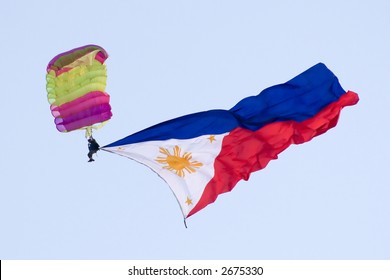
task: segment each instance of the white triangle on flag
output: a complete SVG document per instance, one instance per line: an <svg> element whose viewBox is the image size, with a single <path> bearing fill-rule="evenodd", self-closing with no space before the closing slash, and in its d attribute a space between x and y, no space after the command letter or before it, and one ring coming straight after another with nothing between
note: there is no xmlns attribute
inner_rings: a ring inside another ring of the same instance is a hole
<svg viewBox="0 0 390 280"><path fill-rule="evenodd" d="M173 139L157 141L149 141L119 146L102 148L104 150L127 157L147 166L160 176L168 184L175 196L181 208L183 214L185 219L200 199L207 184L214 177L214 163L215 159L221 150L223 138L227 135L227 133L216 135L203 135L195 138L187 139Z"/></svg>

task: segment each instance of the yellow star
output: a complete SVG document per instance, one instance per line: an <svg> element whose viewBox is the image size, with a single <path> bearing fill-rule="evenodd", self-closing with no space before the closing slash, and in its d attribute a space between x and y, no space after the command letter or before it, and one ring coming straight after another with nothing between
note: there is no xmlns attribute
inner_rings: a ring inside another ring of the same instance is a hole
<svg viewBox="0 0 390 280"><path fill-rule="evenodd" d="M213 141L217 141L216 140L214 135L211 135L207 138L210 142L211 144Z"/></svg>
<svg viewBox="0 0 390 280"><path fill-rule="evenodd" d="M187 199L185 202L187 205L191 205L192 203L192 198L191 200L188 196Z"/></svg>

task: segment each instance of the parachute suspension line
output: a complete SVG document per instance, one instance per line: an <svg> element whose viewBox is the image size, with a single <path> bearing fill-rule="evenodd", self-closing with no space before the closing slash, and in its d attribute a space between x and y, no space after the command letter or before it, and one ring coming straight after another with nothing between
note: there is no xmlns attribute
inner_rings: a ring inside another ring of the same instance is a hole
<svg viewBox="0 0 390 280"><path fill-rule="evenodd" d="M92 137L92 127L90 126L88 127L86 127L85 130L85 138L89 139L90 138Z"/></svg>
<svg viewBox="0 0 390 280"><path fill-rule="evenodd" d="M186 222L186 218L184 218L184 222L185 228L188 228Z"/></svg>
<svg viewBox="0 0 390 280"><path fill-rule="evenodd" d="M107 122L108 121L104 121L104 122L96 124L82 128L83 129L85 129L85 136L87 139L92 137L93 131L93 130L97 130L103 127Z"/></svg>

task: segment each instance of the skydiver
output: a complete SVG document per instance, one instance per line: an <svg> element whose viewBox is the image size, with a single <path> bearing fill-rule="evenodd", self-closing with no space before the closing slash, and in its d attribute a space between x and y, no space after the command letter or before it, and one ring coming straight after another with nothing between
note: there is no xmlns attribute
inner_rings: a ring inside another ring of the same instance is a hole
<svg viewBox="0 0 390 280"><path fill-rule="evenodd" d="M88 152L89 161L87 162L91 162L95 160L92 158L93 154L94 154L98 151L100 147L99 145L93 137L91 136L92 137L88 138L88 144L89 154Z"/></svg>

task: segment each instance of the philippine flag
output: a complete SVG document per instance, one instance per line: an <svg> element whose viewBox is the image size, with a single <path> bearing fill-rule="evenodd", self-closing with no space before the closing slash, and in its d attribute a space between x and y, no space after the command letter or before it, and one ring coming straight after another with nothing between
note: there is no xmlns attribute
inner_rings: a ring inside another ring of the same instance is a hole
<svg viewBox="0 0 390 280"><path fill-rule="evenodd" d="M245 98L229 110L213 110L187 115L158 124L102 147L103 150L127 157L147 166L159 175L170 187L176 197L185 219L215 201L219 194L231 191L240 179L248 180L251 172L265 168L268 163L291 144L302 144L336 126L342 107L356 104L359 99L356 93L343 90L336 76L323 64L319 63L284 84L276 85L263 90L259 95Z"/></svg>

